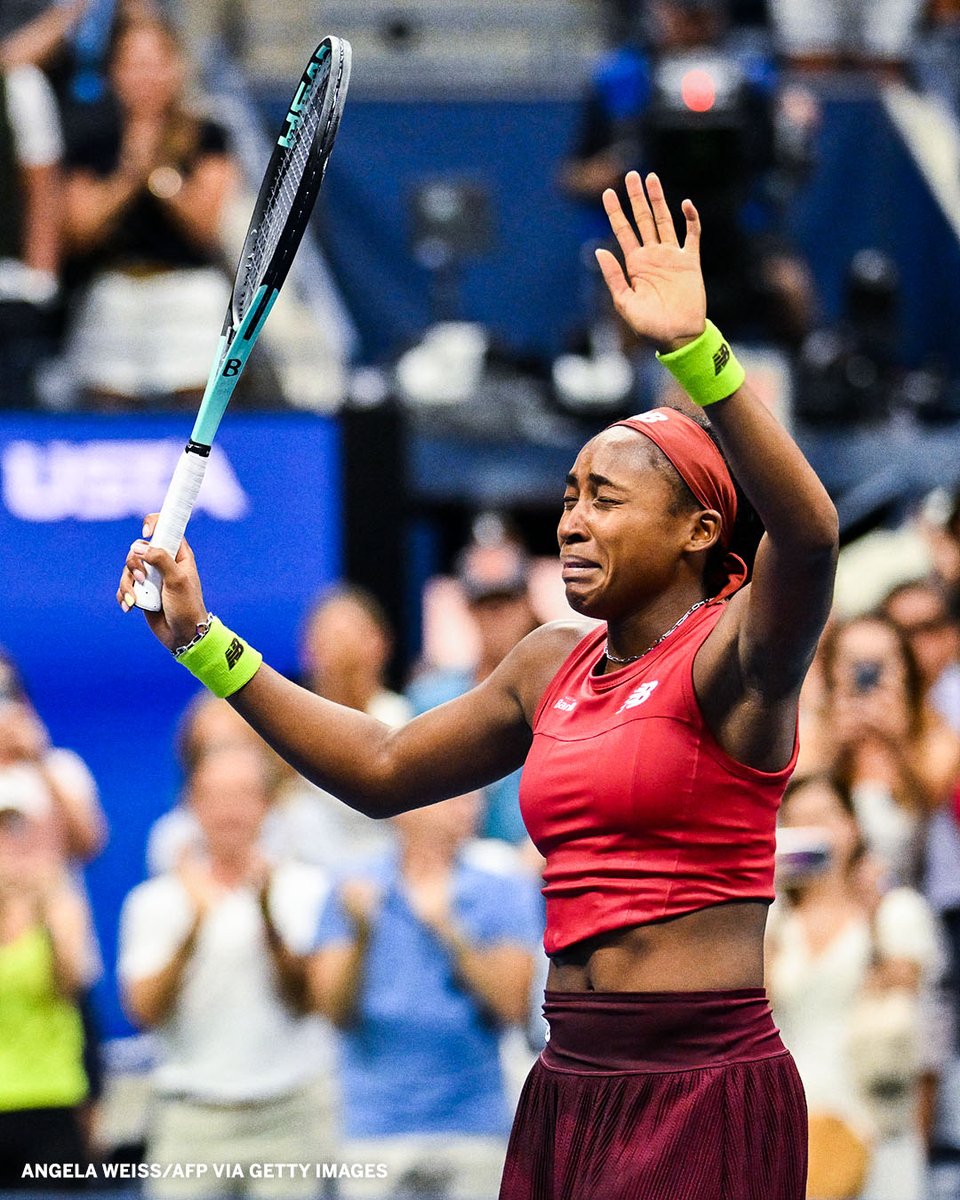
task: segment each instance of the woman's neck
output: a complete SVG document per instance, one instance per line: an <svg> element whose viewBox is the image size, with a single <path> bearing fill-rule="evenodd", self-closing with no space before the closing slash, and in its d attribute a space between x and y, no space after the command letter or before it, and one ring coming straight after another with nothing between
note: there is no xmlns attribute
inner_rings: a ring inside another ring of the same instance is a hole
<svg viewBox="0 0 960 1200"><path fill-rule="evenodd" d="M410 839L403 843L400 856L402 873L409 878L426 877L448 872L456 859L458 845L446 839L431 841L424 839Z"/></svg>
<svg viewBox="0 0 960 1200"><path fill-rule="evenodd" d="M612 658L638 659L664 639L699 606L706 601L701 581L693 580L688 584L654 598L649 604L625 617L608 622L607 631L607 647Z"/></svg>

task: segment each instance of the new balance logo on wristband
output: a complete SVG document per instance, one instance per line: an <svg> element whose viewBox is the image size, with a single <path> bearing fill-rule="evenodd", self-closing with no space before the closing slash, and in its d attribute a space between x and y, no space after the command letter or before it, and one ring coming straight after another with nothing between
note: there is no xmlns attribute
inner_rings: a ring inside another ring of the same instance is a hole
<svg viewBox="0 0 960 1200"><path fill-rule="evenodd" d="M238 637L234 637L225 652L225 657L229 670L232 670L243 655L245 647Z"/></svg>
<svg viewBox="0 0 960 1200"><path fill-rule="evenodd" d="M713 362L715 370L715 376L719 376L723 370L729 363L731 358L731 353L729 347L725 341L713 356Z"/></svg>

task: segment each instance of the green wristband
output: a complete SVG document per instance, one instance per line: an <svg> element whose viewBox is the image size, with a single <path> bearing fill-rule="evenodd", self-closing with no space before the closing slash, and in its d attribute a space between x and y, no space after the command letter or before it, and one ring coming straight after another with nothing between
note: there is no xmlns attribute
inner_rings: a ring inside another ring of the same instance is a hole
<svg viewBox="0 0 960 1200"><path fill-rule="evenodd" d="M745 372L720 332L712 322L707 319L704 331L698 338L677 350L656 356L678 381L693 402L702 407L709 406L734 394L744 384Z"/></svg>
<svg viewBox="0 0 960 1200"><path fill-rule="evenodd" d="M227 698L251 680L263 662L262 655L225 626L214 616L206 633L177 656L177 661L183 665L203 684L218 697Z"/></svg>

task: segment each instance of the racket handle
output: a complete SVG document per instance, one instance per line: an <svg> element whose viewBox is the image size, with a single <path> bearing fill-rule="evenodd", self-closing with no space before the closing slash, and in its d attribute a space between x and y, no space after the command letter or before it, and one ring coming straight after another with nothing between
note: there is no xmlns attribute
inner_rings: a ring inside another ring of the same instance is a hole
<svg viewBox="0 0 960 1200"><path fill-rule="evenodd" d="M192 448L195 444L191 443L180 456L165 497L151 541L151 545L158 546L174 556L178 551L204 476L209 454L209 447ZM159 571L149 564L144 564L146 582L134 584L135 604L142 609L153 612L161 611L161 577Z"/></svg>

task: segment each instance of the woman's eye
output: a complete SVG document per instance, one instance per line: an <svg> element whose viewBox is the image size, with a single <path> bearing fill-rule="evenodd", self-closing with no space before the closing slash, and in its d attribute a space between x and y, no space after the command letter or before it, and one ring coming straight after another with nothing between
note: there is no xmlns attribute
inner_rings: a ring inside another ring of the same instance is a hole
<svg viewBox="0 0 960 1200"><path fill-rule="evenodd" d="M565 510L572 507L577 503L577 497L572 495L567 495L563 497L562 503Z"/></svg>
<svg viewBox="0 0 960 1200"><path fill-rule="evenodd" d="M617 499L613 497L597 495L596 499L596 503L607 506L615 505L619 503Z"/></svg>

